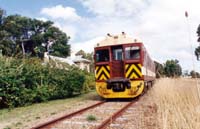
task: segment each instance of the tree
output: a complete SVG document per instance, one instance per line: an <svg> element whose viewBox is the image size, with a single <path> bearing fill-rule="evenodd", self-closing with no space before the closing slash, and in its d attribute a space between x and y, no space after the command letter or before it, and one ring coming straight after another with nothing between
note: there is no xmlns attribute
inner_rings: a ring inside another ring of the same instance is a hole
<svg viewBox="0 0 200 129"><path fill-rule="evenodd" d="M81 55L83 58L86 58L87 53L86 55L85 51L81 50L80 50L74 55L79 56Z"/></svg>
<svg viewBox="0 0 200 129"><path fill-rule="evenodd" d="M75 54L76 56L81 55L83 59L84 58L87 59L91 61L90 66L90 71L93 72L94 72L94 61L93 57L94 53L93 52L89 53L84 52L86 51L80 50Z"/></svg>
<svg viewBox="0 0 200 129"><path fill-rule="evenodd" d="M190 76L193 78L200 78L200 73L196 72L193 70L190 72Z"/></svg>
<svg viewBox="0 0 200 129"><path fill-rule="evenodd" d="M156 78L159 78L163 76L164 74L164 69L163 65L158 62L154 61L155 65L156 73Z"/></svg>
<svg viewBox="0 0 200 129"><path fill-rule="evenodd" d="M164 71L166 76L169 77L176 77L181 76L182 72L182 69L180 65L179 66L179 61L175 59L176 60L167 60L165 64L164 65Z"/></svg>
<svg viewBox="0 0 200 129"><path fill-rule="evenodd" d="M197 58L197 60L199 60L200 52L200 46L198 46L195 50L195 54ZM198 38L197 41L200 42L200 24L197 29L197 34Z"/></svg>
<svg viewBox="0 0 200 129"><path fill-rule="evenodd" d="M4 17L1 25L0 38L0 49L2 50L2 54L8 56L23 56L27 55L30 56L37 56L42 57L44 53L45 52L49 52L48 53L56 56L65 57L69 55L70 53L70 46L68 43L68 39L69 41L70 37L53 25L53 22L49 21L44 22L39 20L21 16L19 15L9 15L11 16ZM1 10L0 9L0 21L2 16Z"/></svg>
<svg viewBox="0 0 200 129"><path fill-rule="evenodd" d="M6 13L5 10L4 10L0 8L0 25L2 25L4 18Z"/></svg>

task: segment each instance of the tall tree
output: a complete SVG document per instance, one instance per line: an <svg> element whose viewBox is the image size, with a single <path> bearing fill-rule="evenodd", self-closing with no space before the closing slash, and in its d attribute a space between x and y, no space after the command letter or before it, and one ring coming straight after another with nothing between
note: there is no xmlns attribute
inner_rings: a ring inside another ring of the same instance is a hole
<svg viewBox="0 0 200 129"><path fill-rule="evenodd" d="M200 46L198 46L195 50L195 54L197 58L197 60L199 60L200 54ZM198 38L197 41L200 42L200 24L197 29L197 34Z"/></svg>
<svg viewBox="0 0 200 129"><path fill-rule="evenodd" d="M80 50L74 55L79 56L80 55L84 58L86 58L87 53L85 51L81 50Z"/></svg>
<svg viewBox="0 0 200 129"><path fill-rule="evenodd" d="M180 65L178 60L174 59L176 60L167 60L165 64L164 65L164 71L166 76L169 77L177 77L181 76L182 72L182 69Z"/></svg>
<svg viewBox="0 0 200 129"><path fill-rule="evenodd" d="M155 65L156 73L156 78L160 78L160 77L164 76L164 66L158 62L154 61Z"/></svg>
<svg viewBox="0 0 200 129"><path fill-rule="evenodd" d="M11 56L14 55L16 56L19 55L42 56L44 52L48 52L48 53L56 56L65 57L69 55L70 53L70 46L68 43L68 39L69 41L70 37L53 25L53 22L49 21L44 22L39 20L21 16L19 15L11 15L9 16L8 16L3 19L3 23L1 24L0 39L0 48L2 51L3 55ZM0 12L0 19L1 17L1 10Z"/></svg>

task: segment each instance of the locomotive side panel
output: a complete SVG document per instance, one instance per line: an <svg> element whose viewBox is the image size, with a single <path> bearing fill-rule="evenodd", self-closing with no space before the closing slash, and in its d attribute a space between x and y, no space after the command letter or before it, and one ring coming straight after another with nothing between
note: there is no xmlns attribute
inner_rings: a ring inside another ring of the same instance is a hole
<svg viewBox="0 0 200 129"><path fill-rule="evenodd" d="M143 47L143 63L142 72L144 79L145 82L152 81L156 80L155 79L155 65L151 58L150 57L144 46Z"/></svg>

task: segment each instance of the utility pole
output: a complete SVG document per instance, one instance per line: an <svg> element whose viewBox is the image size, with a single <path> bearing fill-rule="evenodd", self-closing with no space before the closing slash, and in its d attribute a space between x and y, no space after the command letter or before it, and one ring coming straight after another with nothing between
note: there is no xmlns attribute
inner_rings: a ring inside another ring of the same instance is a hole
<svg viewBox="0 0 200 129"><path fill-rule="evenodd" d="M188 29L187 27L188 31L188 41L190 45L191 49L192 59L193 69L195 76L196 85L198 98L199 100L199 105L200 103L200 91L198 83L197 75L195 69L194 58L193 54L194 55L193 47L191 39L191 32L190 27L190 23L188 15L188 13L189 12L185 11L185 16L187 21L187 25Z"/></svg>

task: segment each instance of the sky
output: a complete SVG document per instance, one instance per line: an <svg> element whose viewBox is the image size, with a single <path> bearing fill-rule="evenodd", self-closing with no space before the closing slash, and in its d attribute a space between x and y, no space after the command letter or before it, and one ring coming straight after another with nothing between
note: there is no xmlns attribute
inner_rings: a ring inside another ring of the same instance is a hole
<svg viewBox="0 0 200 129"><path fill-rule="evenodd" d="M197 41L197 33L196 35L197 28L200 23L200 0L122 0L50 0L0 0L0 8L6 10L7 15L18 14L42 20L49 20L53 21L55 26L59 27L63 31L71 38L69 42L72 48L72 51L76 52L81 49L87 52L92 52L96 43L104 39L107 33L115 35L119 34L123 31L128 35L143 42L152 58L158 62L163 63L169 59L178 59L183 70L195 70L200 72L200 62L196 61L196 57L194 55L194 50L199 44ZM185 17L185 11L188 11L188 18Z"/></svg>

